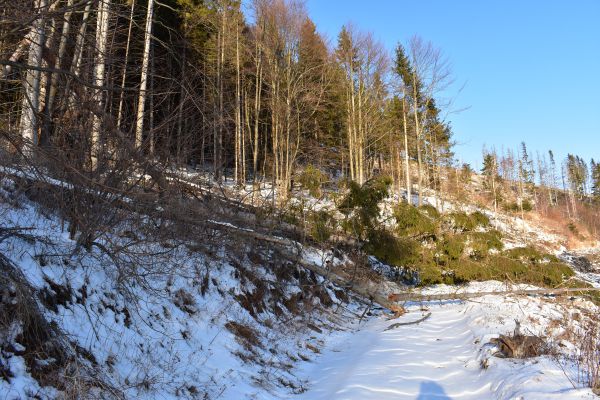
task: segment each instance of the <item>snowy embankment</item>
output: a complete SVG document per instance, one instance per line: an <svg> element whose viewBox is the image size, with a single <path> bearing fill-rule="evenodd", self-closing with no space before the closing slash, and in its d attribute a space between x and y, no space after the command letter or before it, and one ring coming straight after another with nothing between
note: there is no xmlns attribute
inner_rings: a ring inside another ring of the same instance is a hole
<svg viewBox="0 0 600 400"><path fill-rule="evenodd" d="M439 399L587 399L596 398L592 391L577 384L577 366L560 357L542 356L524 360L497 358L492 355L499 349L494 345L489 343L491 339L513 331L518 319L523 334L539 335L556 344L567 353L576 350L568 331L582 329L578 321L582 312L596 313L598 309L592 303L579 299L565 300L549 297L505 296L490 295L469 301L429 302L425 304L407 304L408 313L396 320L389 320L383 315L371 319L355 335L339 334L334 343L317 361L303 370L309 379L311 389L299 398L308 400L349 399ZM468 291L497 291L507 289L500 282L484 282L470 285ZM402 326L386 331L392 323L414 321L429 313L430 317L419 324ZM426 291L430 294L455 290L451 287L442 286Z"/></svg>
<svg viewBox="0 0 600 400"><path fill-rule="evenodd" d="M11 180L3 179L0 186L0 251L27 280L46 319L61 332L68 346L81 356L79 362L94 373L92 377L110 383L115 397L104 394L104 398L145 399L239 399L285 398L304 390L304 380L295 373L296 365L311 361L325 344L331 332L352 328L358 320L359 303L348 300L347 293L300 268L293 267L281 260L272 260L256 246L236 242L239 255L222 251L211 254L194 250L193 242L172 247L168 242L129 242L129 226L120 226L105 238L131 250L136 257L130 265L116 265L110 256L95 246L86 251L69 238L64 222L19 194ZM24 315L13 315L9 326L0 325L0 399L61 398L58 381L38 379L42 374L35 369L40 365L63 374L57 362L43 354L29 356L24 345ZM0 304L10 308L17 300L10 297L13 287L0 287ZM98 387L85 388L83 381L79 389L89 391L86 396L79 394L75 398L99 398ZM11 234L13 227L24 236ZM309 257L314 260L318 255L314 250Z"/></svg>
<svg viewBox="0 0 600 400"><path fill-rule="evenodd" d="M96 247L75 252L76 243L70 239L63 222L17 193L11 180L5 179L0 188L0 228L20 227L26 238L8 235L0 239L0 252L10 259L21 271L40 297L46 319L57 326L71 343L86 353L90 366L126 399L280 399L289 398L316 399L489 399L580 399L593 397L590 390L579 387L576 365L548 355L527 360L500 359L492 356L496 349L489 340L513 330L518 319L524 332L545 336L566 354L577 354L573 333L583 328L581 315L597 313L598 309L591 302L540 297L489 295L467 301L431 302L407 305L408 314L390 322L382 315L360 317L366 306L338 288L303 269L284 264L278 269L271 266L282 262L248 244L236 243L240 254L198 252L190 242L172 248L169 241L139 245L127 243L128 226L120 226L105 239L141 250L137 259L145 266L136 271L142 279L130 282L123 281L122 268ZM59 398L58 390L35 379L19 342L23 327L16 322L0 335L0 398ZM506 286L495 281L468 285L466 292L506 291ZM304 260L323 265L331 255L305 248ZM391 323L415 321L430 312L431 316L421 324L404 326L385 331ZM425 290L425 294L456 292L456 287L440 286ZM387 294L398 290L390 282L379 289ZM211 226L235 227L228 222L211 221ZM34 363L50 364L54 361L41 357Z"/></svg>

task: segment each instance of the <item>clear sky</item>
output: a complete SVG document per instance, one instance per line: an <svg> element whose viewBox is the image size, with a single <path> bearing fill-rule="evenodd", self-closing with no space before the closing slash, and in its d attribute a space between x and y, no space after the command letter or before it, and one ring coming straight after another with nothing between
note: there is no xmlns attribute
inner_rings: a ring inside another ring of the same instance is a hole
<svg viewBox="0 0 600 400"><path fill-rule="evenodd" d="M568 152L580 155L587 161L600 158L600 0L382 0L307 0L306 4L310 15L320 31L334 43L341 26L350 21L360 29L372 31L391 51L399 40L405 43L412 35L417 34L441 48L451 62L455 82L454 95L464 83L464 88L458 95L454 108L469 108L461 113L450 116L458 143L457 156L475 167L480 165L482 145L517 148L523 139L531 152L552 150L562 159Z"/></svg>

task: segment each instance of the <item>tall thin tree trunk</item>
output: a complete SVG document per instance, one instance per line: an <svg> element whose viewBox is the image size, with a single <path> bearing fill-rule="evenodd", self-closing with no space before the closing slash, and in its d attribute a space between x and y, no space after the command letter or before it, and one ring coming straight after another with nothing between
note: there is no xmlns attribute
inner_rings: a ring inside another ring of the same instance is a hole
<svg viewBox="0 0 600 400"><path fill-rule="evenodd" d="M39 16L35 19L32 31L29 48L28 63L32 68L27 70L25 84L20 125L21 134L25 142L25 153L31 156L38 143L38 118L40 99L40 89L41 71L33 68L39 68L42 66L42 51L45 40L45 20L44 16L47 6L47 0L37 0L36 6Z"/></svg>
<svg viewBox="0 0 600 400"><path fill-rule="evenodd" d="M413 74L413 87L414 107L414 111L415 131L417 152L418 174L418 205L422 207L422 168L421 137L421 131L419 114L418 87L416 79L416 74Z"/></svg>
<svg viewBox="0 0 600 400"><path fill-rule="evenodd" d="M131 38L134 16L134 12L136 1L132 0L130 13L128 30L126 47L125 54L124 64L122 72L121 81L121 90L119 96L119 101L117 121L117 128L120 129L122 120L123 113L124 95L124 90L126 82L127 71L128 67L129 54L131 45Z"/></svg>
<svg viewBox="0 0 600 400"><path fill-rule="evenodd" d="M148 4L147 11L145 29L144 50L142 64L140 89L139 90L138 105L136 122L135 141L136 148L141 149L143 142L143 134L144 120L146 93L150 52L152 28L153 12L154 0L148 0Z"/></svg>
<svg viewBox="0 0 600 400"><path fill-rule="evenodd" d="M255 84L255 92L254 115L254 132L253 163L253 181L257 182L258 166L259 144L260 109L261 107L262 81L262 46L257 42L257 70Z"/></svg>
<svg viewBox="0 0 600 400"><path fill-rule="evenodd" d="M408 143L408 124L406 108L406 99L404 94L402 103L403 111L404 136L405 164L406 183L407 195L407 200L408 204L412 204L412 186L410 172L409 154Z"/></svg>
<svg viewBox="0 0 600 400"><path fill-rule="evenodd" d="M363 120L363 95L364 89L363 82L362 69L359 75L358 102L358 144L357 152L358 166L358 183L362 185L364 182L364 156L365 136Z"/></svg>
<svg viewBox="0 0 600 400"><path fill-rule="evenodd" d="M148 132L149 152L150 156L155 154L155 143L154 118L154 81L155 77L154 73L155 61L154 51L154 47L151 43L150 58L150 91L147 96L149 104L149 123Z"/></svg>
<svg viewBox="0 0 600 400"><path fill-rule="evenodd" d="M181 164L181 155L183 143L183 109L187 96L185 85L186 76L187 50L186 44L184 43L183 49L181 70L180 93L180 102L178 107L177 124L176 161L178 165ZM184 24L184 31L188 32L187 31L187 26L188 25Z"/></svg>
<svg viewBox="0 0 600 400"><path fill-rule="evenodd" d="M235 111L235 136L236 134L235 143L235 179L236 183L241 184L241 176L240 172L241 160L240 161L242 150L241 151L242 131L243 130L241 118L241 99L240 64L239 34L239 24L236 20L236 88Z"/></svg>
<svg viewBox="0 0 600 400"><path fill-rule="evenodd" d="M55 69L58 71L62 68L62 63L65 53L67 45L67 42L70 30L70 21L74 0L67 0L66 6L67 10L64 15L64 19L59 46L58 53L55 64ZM47 99L46 110L47 115L46 120L49 122L53 114L55 99L58 87L57 87L59 72L54 72L52 75L49 87L49 91Z"/></svg>
<svg viewBox="0 0 600 400"><path fill-rule="evenodd" d="M81 77L81 67L83 55L86 32L87 30L87 26L91 10L91 6L92 2L88 2L85 8L83 13L82 22L79 29L75 46L74 56L72 66L72 70L73 74L77 77Z"/></svg>
<svg viewBox="0 0 600 400"><path fill-rule="evenodd" d="M108 34L108 28L110 5L110 0L99 0L97 17L96 40L96 56L94 74L94 82L96 87L94 90L94 97L96 109L94 113L91 140L91 166L93 170L97 168L100 154L101 126L102 119L100 118L100 114L103 108L102 105L103 88L105 80L105 71L106 53Z"/></svg>

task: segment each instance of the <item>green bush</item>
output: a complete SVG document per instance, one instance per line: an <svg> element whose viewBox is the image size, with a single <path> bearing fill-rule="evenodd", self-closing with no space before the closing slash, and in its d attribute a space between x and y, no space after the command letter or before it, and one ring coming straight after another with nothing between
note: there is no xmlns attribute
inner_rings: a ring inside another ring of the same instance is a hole
<svg viewBox="0 0 600 400"><path fill-rule="evenodd" d="M419 209L407 203L400 203L394 207L393 214L396 221L396 232L401 236L406 236L423 238L428 237L434 237L436 232L436 225L432 219L428 216L423 214Z"/></svg>
<svg viewBox="0 0 600 400"><path fill-rule="evenodd" d="M490 224L490 220L488 216L479 211L476 211L470 215L470 217L475 225L476 227L480 227L487 228Z"/></svg>
<svg viewBox="0 0 600 400"><path fill-rule="evenodd" d="M481 212L477 211L471 214L466 214L468 213L460 211L450 213L446 216L446 220L453 230L457 232L469 232L474 230L479 227L485 228L489 226L490 222L489 218Z"/></svg>
<svg viewBox="0 0 600 400"><path fill-rule="evenodd" d="M421 206L418 209L433 219L436 220L440 218L440 214L438 210L433 206L429 204L425 204Z"/></svg>
<svg viewBox="0 0 600 400"><path fill-rule="evenodd" d="M304 188L309 191L310 195L316 198L320 198L322 194L321 188L323 183L327 181L327 176L320 170L312 165L308 165L302 172L298 180L302 186Z"/></svg>
<svg viewBox="0 0 600 400"><path fill-rule="evenodd" d="M451 236L446 236L443 240L438 243L438 251L442 256L438 259L443 264L447 264L451 261L460 259L464 251L465 245L465 237L461 235L453 235Z"/></svg>
<svg viewBox="0 0 600 400"><path fill-rule="evenodd" d="M518 260L502 256L490 256L486 263L490 273L490 279L495 279L502 280L507 279L519 283L527 283L542 286L555 286L561 284L565 279L574 275L573 270L567 265L561 262L554 261L543 263L534 263L528 264Z"/></svg>
<svg viewBox="0 0 600 400"><path fill-rule="evenodd" d="M469 234L469 246L471 249L469 256L475 260L480 260L486 257L492 249L499 251L503 249L502 236L501 232L495 230L491 230L486 232L473 232Z"/></svg>
<svg viewBox="0 0 600 400"><path fill-rule="evenodd" d="M419 261L421 251L421 247L420 243L414 240L406 238L397 238L390 232L384 229L378 229L370 232L368 242L364 248L367 252L386 264L399 267L412 266Z"/></svg>
<svg viewBox="0 0 600 400"><path fill-rule="evenodd" d="M304 201L301 200L299 203L292 203L280 213L281 220L286 223L297 226L302 226L304 221ZM262 218L259 214L257 217Z"/></svg>
<svg viewBox="0 0 600 400"><path fill-rule="evenodd" d="M418 273L419 285L425 286L426 285L430 285L444 283L448 282L447 278L443 274L441 268L430 258L426 258L416 266Z"/></svg>
<svg viewBox="0 0 600 400"><path fill-rule="evenodd" d="M310 230L311 235L316 241L321 243L327 241L331 236L335 228L335 218L330 214L326 211L323 210L311 213L310 218L311 225Z"/></svg>
<svg viewBox="0 0 600 400"><path fill-rule="evenodd" d="M539 265L540 270L542 271L543 281L545 285L551 286L555 286L563 282L564 278L569 278L575 275L574 270L566 264L559 261L551 261L551 262Z"/></svg>
<svg viewBox="0 0 600 400"><path fill-rule="evenodd" d="M523 200L522 203L522 207L523 211L528 212L529 212L533 210L533 204L528 200Z"/></svg>
<svg viewBox="0 0 600 400"><path fill-rule="evenodd" d="M533 285L554 287L563 283L565 279L574 276L573 270L567 265L559 261L551 261L542 254L541 262L523 261L503 255L489 255L482 260L466 259L462 257L457 258L448 256L442 266L434 264L425 257L415 265L420 275L420 284L424 285L441 283L454 284L465 283L471 281L496 280L507 280L517 283L528 283ZM460 238L455 236L447 242L446 247L456 249L460 248ZM459 251L453 250L455 255Z"/></svg>
<svg viewBox="0 0 600 400"><path fill-rule="evenodd" d="M520 206L518 202L505 203L503 207L505 211L514 212L520 212L521 210L521 205L522 207L524 212L528 212L533 210L533 206L531 202L528 200L523 200Z"/></svg>
<svg viewBox="0 0 600 400"><path fill-rule="evenodd" d="M350 233L355 234L361 239L368 235L370 231L374 230L380 213L379 207L379 203L389 195L389 191L392 181L391 177L381 176L370 180L366 182L361 186L355 182L349 182L349 192L338 207L339 211L346 216L346 221L341 225Z"/></svg>
<svg viewBox="0 0 600 400"><path fill-rule="evenodd" d="M454 262L449 265L449 269L451 269L452 273L447 275L448 276L447 281L451 276L453 279L453 283L457 284L470 282L471 281L481 281L493 279L493 272L480 263L467 259Z"/></svg>
<svg viewBox="0 0 600 400"><path fill-rule="evenodd" d="M446 220L454 231L459 232L465 232L473 230L476 226L473 220L467 213L463 212L452 212L446 216Z"/></svg>
<svg viewBox="0 0 600 400"><path fill-rule="evenodd" d="M506 251L505 253L507 257L524 262L529 263L556 262L559 262L558 258L554 255L542 253L535 248L531 246L524 247L517 247Z"/></svg>
<svg viewBox="0 0 600 400"><path fill-rule="evenodd" d="M567 225L567 227L571 233L578 236L579 234L579 232L575 223L571 222Z"/></svg>
<svg viewBox="0 0 600 400"><path fill-rule="evenodd" d="M503 205L503 209L508 212L515 212L520 211L520 207L519 207L518 203L514 202L509 202L511 203L506 203Z"/></svg>

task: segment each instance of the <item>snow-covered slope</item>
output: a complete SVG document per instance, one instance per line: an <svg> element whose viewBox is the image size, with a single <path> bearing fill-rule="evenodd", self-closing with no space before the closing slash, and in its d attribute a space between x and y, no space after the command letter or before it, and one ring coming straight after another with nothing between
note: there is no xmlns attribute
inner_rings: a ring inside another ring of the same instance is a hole
<svg viewBox="0 0 600 400"><path fill-rule="evenodd" d="M549 398L582 399L594 396L578 378L577 365L564 356L577 356L577 333L586 328L581 315L596 315L599 309L588 301L539 297L490 295L465 301L430 302L406 305L409 313L391 322L381 313L366 313L367 305L317 275L286 263L254 244L235 242L236 252L223 249L212 252L201 251L183 243L172 246L169 241L143 242L134 262L140 270L126 271L96 245L86 252L70 239L61 220L17 192L8 178L0 186L0 229L19 227L22 236L1 232L0 252L12 261L36 292L45 318L57 327L84 358L82 362L116 390L116 397L128 399L403 399L545 399ZM27 349L20 343L23 327L18 321L0 330L0 399L60 398L60 389L36 378L24 355ZM563 354L523 360L496 359L490 339L512 331L518 319L524 332L544 336ZM504 284L497 282L472 283L462 290L478 292L505 290ZM324 265L330 253L308 248L303 253L305 261ZM103 238L116 244L127 244L128 227L123 225ZM431 316L421 324L402 326L386 331L391 323L415 321L431 311ZM455 292L458 287L442 286L426 289L424 294ZM390 282L380 282L380 292L387 294L400 290ZM34 362L48 366L54 362L41 354ZM138 276L132 281L122 274L134 271ZM233 226L225 221L212 225ZM590 281L599 277L590 271Z"/></svg>
<svg viewBox="0 0 600 400"><path fill-rule="evenodd" d="M348 329L356 323L359 303L347 299L347 295L319 277L278 260L261 259L259 250L237 242L239 254L209 254L181 245L174 248L165 243L144 242L134 251L136 272L115 264L114 260L95 246L88 251L77 247L60 220L14 192L12 182L2 181L0 209L0 228L20 227L27 236L0 236L0 251L24 276L35 292L45 318L58 328L73 348L84 356L81 361L112 387L112 395L104 393L105 398L148 399L244 399L284 398L303 390L304 380L295 374L296 365L312 360L333 331ZM61 394L51 382L44 383L35 378L31 363L27 365L26 348L22 345L23 325L17 317L9 326L0 326L0 399L58 398ZM32 362L47 365L58 362L40 353ZM104 240L126 241L118 230ZM0 288L0 301L14 301L1 295L12 288ZM86 393L92 398L98 398L98 387ZM310 258L315 259L317 251L311 251Z"/></svg>

